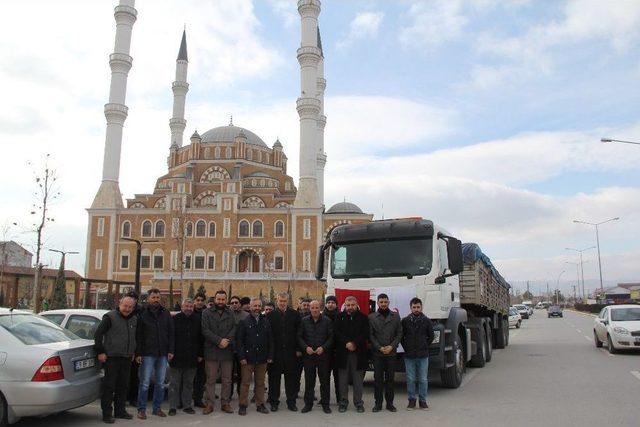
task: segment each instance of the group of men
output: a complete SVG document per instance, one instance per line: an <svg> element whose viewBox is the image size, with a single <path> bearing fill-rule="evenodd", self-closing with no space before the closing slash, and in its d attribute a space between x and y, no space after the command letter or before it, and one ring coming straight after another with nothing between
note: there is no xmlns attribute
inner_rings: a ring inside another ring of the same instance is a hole
<svg viewBox="0 0 640 427"><path fill-rule="evenodd" d="M252 381L256 411L265 414L279 410L283 376L287 410L296 412L303 371L305 383L303 414L311 411L314 407L316 379L320 384L320 405L325 413L330 413L330 378L333 374L338 412L347 412L349 384L353 384L352 401L358 413L364 412L363 381L371 352L374 366L375 394L374 412L380 412L385 401L387 410L395 412L394 398L397 347L402 344L407 378L408 409L427 408L427 378L429 347L434 336L431 320L422 313L422 302L417 297L410 300L411 313L402 320L397 312L389 309L389 298L384 293L377 296L377 310L367 316L359 310L357 298L350 296L346 298L342 310L338 309L336 297L327 296L323 311L319 300L300 299L297 311L290 307L288 293L278 293L275 303L263 304L262 299L230 297L224 290L217 291L207 305L204 294L182 301L180 313L173 315L160 304L160 290L150 289L145 307L138 306L135 292L120 299L118 308L105 314L95 334L95 348L105 373L101 401L103 422L134 418L125 408L132 369L137 371L137 419L147 419L147 396L153 379L152 415L167 417L163 410L165 376L169 370L169 416L176 415L178 408L189 414L195 414L195 407L201 407L204 415L214 412L218 398L221 412L232 413L231 399L234 387L234 372L238 374L239 415L246 415ZM218 378L221 384L219 395L215 392ZM268 395L265 382L268 375Z"/></svg>

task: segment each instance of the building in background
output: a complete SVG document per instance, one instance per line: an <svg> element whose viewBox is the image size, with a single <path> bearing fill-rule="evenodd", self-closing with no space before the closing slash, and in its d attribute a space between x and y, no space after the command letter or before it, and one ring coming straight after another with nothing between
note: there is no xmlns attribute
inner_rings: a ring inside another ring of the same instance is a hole
<svg viewBox="0 0 640 427"><path fill-rule="evenodd" d="M0 241L0 265L20 267L31 267L33 254L19 244L13 241Z"/></svg>
<svg viewBox="0 0 640 427"><path fill-rule="evenodd" d="M185 101L189 86L187 82L188 59L186 33L183 33L176 62L176 78L172 85L174 97L167 162L167 173L157 179L155 188L147 194L137 194L123 202L118 183L123 127L129 109L125 104L127 76L132 64L129 50L133 26L137 16L133 0L121 0L114 13L117 24L115 51L109 58L112 74L109 101L104 107L107 123L102 183L89 210L85 274L88 279L134 281L136 258L136 243L124 239L132 238L144 241L141 259L141 281L143 289L153 286L166 290L171 286L184 294L191 288L203 286L209 291L232 288L233 293L258 296L289 289L297 296L308 294L318 296L324 293L324 285L314 279L316 252L327 234L338 224L370 221L372 217L353 204L345 201L324 210L324 168L327 158L324 149L324 92L326 85L323 66L324 61L318 21L320 0L302 0L297 3L301 19L301 45L297 53L301 77L301 93L296 105L300 120L300 176L298 187L287 173L287 157L282 143L277 140L269 146L255 133L230 122L226 125L216 126L203 133L194 132L187 145L182 144L186 126Z"/></svg>

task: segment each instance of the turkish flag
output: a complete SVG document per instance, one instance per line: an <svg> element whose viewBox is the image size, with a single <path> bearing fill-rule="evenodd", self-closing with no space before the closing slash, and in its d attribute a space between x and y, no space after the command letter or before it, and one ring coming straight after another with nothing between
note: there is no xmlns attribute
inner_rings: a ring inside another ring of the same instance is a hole
<svg viewBox="0 0 640 427"><path fill-rule="evenodd" d="M335 291L335 295L338 301L338 307L340 311L342 311L342 307L346 298L352 296L356 298L358 302L359 308L363 314L368 315L370 311L369 298L370 300L370 292L363 290L337 289L336 287Z"/></svg>

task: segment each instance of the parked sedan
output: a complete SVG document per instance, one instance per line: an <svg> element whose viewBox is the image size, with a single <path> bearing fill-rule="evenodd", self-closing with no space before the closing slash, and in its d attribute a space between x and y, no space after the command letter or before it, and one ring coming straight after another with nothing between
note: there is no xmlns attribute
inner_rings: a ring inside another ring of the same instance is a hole
<svg viewBox="0 0 640 427"><path fill-rule="evenodd" d="M513 307L517 309L522 319L529 319L529 308L525 305L521 304L517 304L513 306Z"/></svg>
<svg viewBox="0 0 640 427"><path fill-rule="evenodd" d="M548 318L555 317L563 317L562 307L555 305L554 306L550 306L548 310Z"/></svg>
<svg viewBox="0 0 640 427"><path fill-rule="evenodd" d="M43 416L83 406L93 401L99 396L101 376L92 341L81 339L71 332L58 326L51 322L29 312L0 308L0 399L0 425L17 422L21 417L32 416Z"/></svg>
<svg viewBox="0 0 640 427"><path fill-rule="evenodd" d="M108 312L107 310L87 309L63 309L61 310L51 310L39 313L41 316L72 332L80 338L89 339L93 339L96 330L103 316Z"/></svg>
<svg viewBox="0 0 640 427"><path fill-rule="evenodd" d="M603 343L607 344L608 351L613 354L622 349L636 349L640 350L640 306L636 305L617 305L604 307L594 321L594 339L596 347L602 347Z"/></svg>
<svg viewBox="0 0 640 427"><path fill-rule="evenodd" d="M522 320L520 315L517 309L513 307L512 306L509 310L509 327L513 327L520 328Z"/></svg>

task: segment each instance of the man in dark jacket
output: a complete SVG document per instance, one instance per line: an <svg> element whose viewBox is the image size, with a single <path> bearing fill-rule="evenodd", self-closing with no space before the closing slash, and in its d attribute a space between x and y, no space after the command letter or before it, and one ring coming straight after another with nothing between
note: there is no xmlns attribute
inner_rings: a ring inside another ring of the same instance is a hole
<svg viewBox="0 0 640 427"><path fill-rule="evenodd" d="M203 398L205 382L206 382L205 364L204 359L198 362L198 363L194 379L193 390L193 395L194 407L204 408ZM195 295L194 300L194 313L198 318L201 323L202 312L207 308L206 301L206 295L200 293Z"/></svg>
<svg viewBox="0 0 640 427"><path fill-rule="evenodd" d="M162 417L166 416L161 407L165 394L164 384L168 363L173 357L175 337L171 315L160 303L160 292L157 288L153 288L148 291L147 299L148 305L141 312L138 319L136 361L141 364L139 373L140 381L138 392L138 418L146 419L147 396L152 374L155 372L155 379L152 414Z"/></svg>
<svg viewBox="0 0 640 427"><path fill-rule="evenodd" d="M236 329L240 321L244 319L250 314L242 308L244 305L248 306L250 302L245 299L246 297L241 298L235 295L230 297L230 307L233 311L236 327ZM241 371L239 361L234 348L233 365L233 372L232 376L233 380L233 383L236 387L236 391L238 395L240 394L241 378ZM233 387L230 394L233 395Z"/></svg>
<svg viewBox="0 0 640 427"><path fill-rule="evenodd" d="M349 379L353 384L353 401L358 413L364 412L364 404L362 398L364 373L368 365L367 344L367 338L369 334L369 326L367 316L358 310L357 298L350 296L345 299L345 311L338 314L333 329L339 369L340 397L339 412L346 412L348 405L348 393Z"/></svg>
<svg viewBox="0 0 640 427"><path fill-rule="evenodd" d="M333 346L329 351L328 357L330 373L333 377L334 385L334 390L336 398L336 402L339 404L340 400L339 391L339 371L336 357L335 342ZM326 297L326 299L323 314L327 317L334 323L339 312L337 305L337 298L332 295Z"/></svg>
<svg viewBox="0 0 640 427"><path fill-rule="evenodd" d="M273 361L273 355L274 351L270 326L266 316L262 314L262 300L253 298L250 303L250 314L238 324L236 336L236 348L241 370L242 379L238 415L246 415L249 390L252 376L254 380L254 388L257 411L264 414L269 414L268 410L265 406L265 380L267 365Z"/></svg>
<svg viewBox="0 0 640 427"><path fill-rule="evenodd" d="M389 308L389 299L387 295L383 293L377 296L377 302L378 310L369 315L370 335L370 339L373 355L375 389L374 393L375 397L375 404L373 408L373 412L378 412L382 409L383 397L383 391L386 402L386 409L392 412L398 411L393 404L394 396L396 361L396 351L402 337L402 328L400 316L396 312L392 312Z"/></svg>
<svg viewBox="0 0 640 427"><path fill-rule="evenodd" d="M99 361L103 364L105 375L103 379L101 403L103 422L111 424L115 422L114 418L133 419L132 415L127 413L125 407L131 364L135 353L136 341L137 316L133 314L135 300L130 297L124 297L120 300L118 309L106 313L97 328L94 337L95 343L94 347Z"/></svg>
<svg viewBox="0 0 640 427"><path fill-rule="evenodd" d="M422 301L418 298L413 298L410 303L411 313L401 321L403 330L402 343L405 353L404 357L408 395L409 402L408 409L415 409L416 405L416 380L419 385L418 395L419 399L419 405L421 409L427 409L428 373L428 365L429 347L434 337L432 321L422 313Z"/></svg>
<svg viewBox="0 0 640 427"><path fill-rule="evenodd" d="M202 413L206 415L214 411L215 393L215 387L219 371L221 375L221 411L228 413L233 413L230 403L231 392L232 388L233 351L236 329L236 321L232 310L227 307L227 293L223 290L218 290L215 295L215 305L204 310L202 316L202 333L204 337L204 352L206 375L205 407Z"/></svg>
<svg viewBox="0 0 640 427"><path fill-rule="evenodd" d="M182 403L184 413L195 414L192 405L193 383L198 363L203 360L203 341L201 331L201 317L194 313L194 302L190 299L185 299L181 305L181 312L173 317L175 336L175 350L173 359L170 363L170 380L169 399L170 405L169 416L176 415L176 409Z"/></svg>
<svg viewBox="0 0 640 427"><path fill-rule="evenodd" d="M138 373L139 365L134 359L131 363L129 383L127 400L129 401L130 406L137 408L137 395L139 383ZM139 296L134 290L130 290L124 295L131 298L135 301L134 308L132 314L138 318L141 311L142 311L142 307L139 303Z"/></svg>
<svg viewBox="0 0 640 427"><path fill-rule="evenodd" d="M320 381L321 404L325 413L330 415L331 411L329 406L330 400L330 392L329 361L328 356L333 344L333 331L331 320L320 313L320 302L314 299L310 304L310 315L303 318L297 335L299 346L303 351L303 358L305 377L305 389L304 400L305 404L302 413L312 411L315 393L316 374Z"/></svg>
<svg viewBox="0 0 640 427"><path fill-rule="evenodd" d="M269 394L268 399L273 412L277 411L280 402L281 384L282 375L284 375L286 401L288 410L297 411L296 400L297 391L300 387L297 375L297 366L301 353L298 348L297 335L300 322L300 314L288 306L289 295L285 292L280 292L276 298L276 309L267 316L271 327L274 345L274 362L268 367L269 379Z"/></svg>

